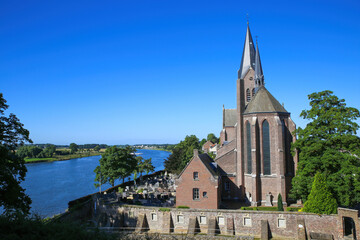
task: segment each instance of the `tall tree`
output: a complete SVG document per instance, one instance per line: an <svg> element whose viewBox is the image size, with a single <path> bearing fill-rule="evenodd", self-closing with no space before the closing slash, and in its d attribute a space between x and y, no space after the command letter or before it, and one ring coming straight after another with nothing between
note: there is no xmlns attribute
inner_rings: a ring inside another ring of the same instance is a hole
<svg viewBox="0 0 360 240"><path fill-rule="evenodd" d="M299 163L297 169L296 175L293 179L290 197L306 201L310 192L314 177L317 172L323 173L329 188L339 205L344 206L353 206L360 201L360 138L356 136L356 132L359 126L355 121L359 116L359 110L351 107L346 107L345 100L337 97L330 91L322 91L324 92L313 93L308 96L311 108L310 110L303 110L300 116L310 121L304 129L299 127L295 132L297 136L297 140L291 147L299 152Z"/></svg>
<svg viewBox="0 0 360 240"><path fill-rule="evenodd" d="M25 194L25 190L20 186L20 182L24 181L27 170L25 164L24 158L16 155L15 150L18 146L28 142L33 143L29 137L29 131L25 129L19 119L15 115L11 113L7 116L5 115L5 111L8 107L2 93L0 93L0 206L4 208L6 213L13 214L11 213L17 212L23 214L28 214L30 209L31 199Z"/></svg>
<svg viewBox="0 0 360 240"><path fill-rule="evenodd" d="M135 155L136 149L129 146L122 148L114 146L113 147L107 148L105 152L99 161L100 165L96 167L94 171L96 174L95 182L95 186L97 187L102 184L109 183L114 187L115 180L120 179L124 180L127 177L131 175L135 169L137 165L137 161Z"/></svg>
<svg viewBox="0 0 360 240"><path fill-rule="evenodd" d="M73 143L71 143L69 147L70 149L72 154L77 152L79 148L77 144Z"/></svg>
<svg viewBox="0 0 360 240"><path fill-rule="evenodd" d="M211 133L209 135L208 133L207 140L207 141L211 141L213 143L218 143L218 138L214 135L216 134Z"/></svg>
<svg viewBox="0 0 360 240"><path fill-rule="evenodd" d="M308 212L323 214L335 214L337 211L337 203L335 199L332 195L327 186L327 183L324 176L320 173L317 173L314 178L314 182L313 182L310 194L307 200L304 205L303 211Z"/></svg>
<svg viewBox="0 0 360 240"><path fill-rule="evenodd" d="M175 146L171 155L166 159L164 163L165 167L165 170L171 172L176 173L180 173L182 170L191 159L193 155L193 149L200 149L199 140L195 135L189 135L191 136L186 136L185 139Z"/></svg>

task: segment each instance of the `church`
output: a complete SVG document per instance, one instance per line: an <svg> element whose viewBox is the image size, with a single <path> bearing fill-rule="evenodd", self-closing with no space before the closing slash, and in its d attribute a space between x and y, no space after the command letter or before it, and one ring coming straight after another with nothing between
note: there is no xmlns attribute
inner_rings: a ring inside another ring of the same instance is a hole
<svg viewBox="0 0 360 240"><path fill-rule="evenodd" d="M224 202L237 201L253 206L276 206L278 194L281 194L284 206L289 202L288 196L291 185L291 181L296 169L298 160L297 155L291 156L291 143L297 139L291 134L296 128L295 124L290 117L290 114L265 87L265 78L263 73L258 44L254 44L248 23L240 67L238 71L237 88L236 109L223 109L223 122L220 137L220 147L214 160L208 158L195 152L193 158L178 177L177 200L177 205L186 205L190 207L210 208L218 208ZM216 188L216 192L211 197L208 193L210 188ZM196 178L185 179L185 176L196 176ZM211 198L217 204L209 204ZM206 194L202 193L202 188L206 188ZM203 171L206 178L200 178Z"/></svg>

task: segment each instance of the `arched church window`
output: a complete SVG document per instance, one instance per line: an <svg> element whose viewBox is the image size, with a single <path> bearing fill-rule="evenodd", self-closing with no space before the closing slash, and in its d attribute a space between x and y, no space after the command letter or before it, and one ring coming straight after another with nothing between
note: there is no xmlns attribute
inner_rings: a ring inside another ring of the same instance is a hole
<svg viewBox="0 0 360 240"><path fill-rule="evenodd" d="M270 137L269 124L267 120L265 120L262 125L262 138L263 156L263 163L264 175L271 175L271 171L270 152Z"/></svg>
<svg viewBox="0 0 360 240"><path fill-rule="evenodd" d="M250 90L249 87L246 91L246 97L248 103L251 99Z"/></svg>
<svg viewBox="0 0 360 240"><path fill-rule="evenodd" d="M247 122L246 127L246 134L247 140L246 138L247 146L247 173L250 174L252 173L252 164L251 147L251 127L249 122Z"/></svg>
<svg viewBox="0 0 360 240"><path fill-rule="evenodd" d="M252 91L252 97L254 97L255 93L255 88L253 88Z"/></svg>

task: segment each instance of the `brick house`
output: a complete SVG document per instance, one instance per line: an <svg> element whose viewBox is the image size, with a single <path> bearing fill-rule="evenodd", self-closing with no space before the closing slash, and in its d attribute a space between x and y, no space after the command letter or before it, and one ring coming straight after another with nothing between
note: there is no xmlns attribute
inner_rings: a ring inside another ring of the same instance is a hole
<svg viewBox="0 0 360 240"><path fill-rule="evenodd" d="M202 149L203 152L208 153L213 146L215 146L215 144L210 141L207 141L207 142L203 144Z"/></svg>
<svg viewBox="0 0 360 240"><path fill-rule="evenodd" d="M220 199L218 190L220 182L219 183L220 179L218 175L218 170L216 164L212 158L207 154L199 154L197 149L194 149L194 153L193 157L188 164L183 170L178 177L176 184L177 184L176 193L176 206L187 206L191 208L208 209L217 209L220 203Z"/></svg>
<svg viewBox="0 0 360 240"><path fill-rule="evenodd" d="M270 206L277 205L277 195L282 194L283 203L286 207L289 201L288 196L291 186L291 181L294 175L298 160L297 155L293 157L290 149L291 143L297 139L291 134L297 127L290 117L290 114L265 87L264 76L257 42L255 48L248 24L240 68L238 72L236 109L226 109L223 105L223 122L220 134L220 147L218 147L215 161L217 165L218 181L218 198L214 198L214 203L206 203L206 206L218 206L224 200L240 201L248 205L257 206ZM199 184L192 179L192 174L199 165L205 165L200 161L195 161L186 167L181 178L186 184L177 189L177 203L190 206L191 198L191 190ZM203 187L214 183L209 179L205 182L201 182ZM188 195L188 204L180 203L185 199L184 195ZM205 208L203 204L192 204L191 206ZM192 160L200 158L195 156Z"/></svg>

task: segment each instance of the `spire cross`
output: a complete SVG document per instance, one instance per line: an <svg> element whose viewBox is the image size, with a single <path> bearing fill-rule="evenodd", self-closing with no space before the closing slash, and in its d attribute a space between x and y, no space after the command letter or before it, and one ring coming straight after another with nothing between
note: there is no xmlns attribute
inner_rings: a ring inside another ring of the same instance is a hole
<svg viewBox="0 0 360 240"><path fill-rule="evenodd" d="M246 14L247 24L249 24L249 14L248 13Z"/></svg>
<svg viewBox="0 0 360 240"><path fill-rule="evenodd" d="M257 35L255 36L256 40L256 45L258 42L258 36Z"/></svg>

